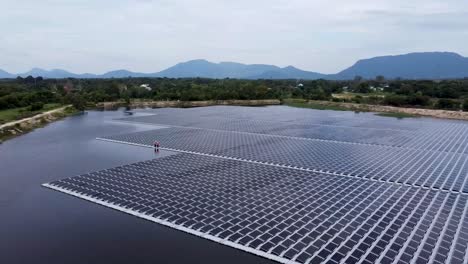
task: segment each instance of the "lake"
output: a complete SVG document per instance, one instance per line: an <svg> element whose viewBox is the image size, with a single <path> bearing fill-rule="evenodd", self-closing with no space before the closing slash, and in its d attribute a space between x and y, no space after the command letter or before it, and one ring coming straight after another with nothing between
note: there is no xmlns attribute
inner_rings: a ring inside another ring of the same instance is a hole
<svg viewBox="0 0 468 264"><path fill-rule="evenodd" d="M154 129L154 126L114 122L113 119L125 117L123 110L105 112L91 111L86 114L70 117L11 140L0 145L0 263L46 263L50 264L77 263L240 263L275 263L250 254L116 211L44 188L41 184L47 182L89 172L174 154L164 150L157 154L150 149L101 141L94 139L100 136Z"/></svg>

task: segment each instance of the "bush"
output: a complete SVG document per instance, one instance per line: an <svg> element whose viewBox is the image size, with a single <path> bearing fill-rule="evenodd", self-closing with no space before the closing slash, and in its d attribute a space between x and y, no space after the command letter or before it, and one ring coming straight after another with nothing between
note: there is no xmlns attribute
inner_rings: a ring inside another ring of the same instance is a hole
<svg viewBox="0 0 468 264"><path fill-rule="evenodd" d="M454 110L458 110L460 107L460 103L454 100L446 99L439 99L436 105L436 108L443 109Z"/></svg>
<svg viewBox="0 0 468 264"><path fill-rule="evenodd" d="M378 96L372 95L373 96L366 97L364 101L365 103L372 104L381 104L383 99L383 98Z"/></svg>
<svg viewBox="0 0 468 264"><path fill-rule="evenodd" d="M385 96L384 101L385 104L395 106L400 106L405 105L407 104L407 100L406 96L400 95L387 95L389 96Z"/></svg>
<svg viewBox="0 0 468 264"><path fill-rule="evenodd" d="M38 111L42 109L43 109L44 105L44 103L40 102L35 102L33 103L29 106L29 110L32 111Z"/></svg>
<svg viewBox="0 0 468 264"><path fill-rule="evenodd" d="M0 110L5 109L7 109L9 105L5 98L1 98L0 96Z"/></svg>
<svg viewBox="0 0 468 264"><path fill-rule="evenodd" d="M468 111L468 99L465 99L463 103L463 107L462 105L463 108L463 111Z"/></svg>
<svg viewBox="0 0 468 264"><path fill-rule="evenodd" d="M331 94L327 94L323 89L319 88L319 89L314 90L310 92L309 97L310 100L329 100L331 98Z"/></svg>
<svg viewBox="0 0 468 264"><path fill-rule="evenodd" d="M86 102L84 98L80 94L76 93L68 93L70 94L66 95L65 100L64 99L65 104L72 104L74 108L78 110L79 111L84 111L86 107Z"/></svg>
<svg viewBox="0 0 468 264"><path fill-rule="evenodd" d="M361 104L363 101L363 97L361 95L357 95L353 97L352 100L353 103Z"/></svg>
<svg viewBox="0 0 468 264"><path fill-rule="evenodd" d="M412 95L408 96L407 101L407 103L411 105L422 106L426 106L430 104L430 97L424 95L418 94L414 94L416 95Z"/></svg>

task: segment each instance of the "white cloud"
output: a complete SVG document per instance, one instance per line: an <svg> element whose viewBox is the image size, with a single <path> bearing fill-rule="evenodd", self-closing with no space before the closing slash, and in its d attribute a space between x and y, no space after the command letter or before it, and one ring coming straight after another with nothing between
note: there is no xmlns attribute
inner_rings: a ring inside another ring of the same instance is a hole
<svg viewBox="0 0 468 264"><path fill-rule="evenodd" d="M247 63L265 63L283 66L293 65L309 70L325 72L335 72L348 66L359 58L418 51L446 50L468 55L468 30L467 1L415 0L409 2L401 0L351 0L347 1L329 0L310 1L306 0L239 0L235 1L219 0L133 0L0 0L1 15L0 20L0 68L13 72L25 71L32 67L62 68L78 72L102 72L113 69L124 68L136 71L155 72L181 61L200 58L216 61L235 61Z"/></svg>

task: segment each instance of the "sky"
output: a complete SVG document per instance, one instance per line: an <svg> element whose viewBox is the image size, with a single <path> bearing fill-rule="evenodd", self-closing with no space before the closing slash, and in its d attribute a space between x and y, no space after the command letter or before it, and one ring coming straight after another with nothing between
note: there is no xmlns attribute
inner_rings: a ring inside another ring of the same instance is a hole
<svg viewBox="0 0 468 264"><path fill-rule="evenodd" d="M103 73L110 70L123 69L142 72L157 72L180 62L196 59L206 59L213 62L230 61L252 64L272 64L283 67L292 65L302 69L324 73L334 73L352 65L359 59L388 55L427 51L452 51L468 57L468 1L462 0L254 0L0 0L0 69L13 73L25 72L34 67L49 69L59 68L78 73Z"/></svg>

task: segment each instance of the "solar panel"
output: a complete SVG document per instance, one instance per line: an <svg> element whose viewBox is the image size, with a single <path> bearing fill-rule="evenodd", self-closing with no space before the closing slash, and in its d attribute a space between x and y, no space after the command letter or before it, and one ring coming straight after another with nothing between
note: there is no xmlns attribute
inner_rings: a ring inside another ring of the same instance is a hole
<svg viewBox="0 0 468 264"><path fill-rule="evenodd" d="M124 118L119 120L123 121L166 125L178 127L197 128L264 134L337 141L408 147L417 149L442 150L461 144L465 144L466 134L466 124L454 121L425 121L417 120L393 122L386 121L368 115L364 118L322 115L311 115L310 111L295 113L300 117L295 117L284 113L292 110L285 108L280 108L275 114L274 108L268 108L270 112L266 118L258 109L239 116L239 107L232 109L228 107L210 111L189 109L191 111L176 110L159 114ZM459 137L455 139L446 137L447 133ZM462 148L457 151L467 151Z"/></svg>
<svg viewBox="0 0 468 264"><path fill-rule="evenodd" d="M252 108L232 107L205 107L192 109L161 109L149 111L158 114L127 118L120 121L166 125L168 128L104 137L99 139L120 143L150 147L157 139L163 149L178 151L180 154L118 167L52 182L44 186L90 201L283 263L463 263L468 257L468 200L468 130L465 122L423 119L391 120L365 113L357 115L349 112L317 111L283 107Z"/></svg>
<svg viewBox="0 0 468 264"><path fill-rule="evenodd" d="M179 154L158 159L127 165L52 182L45 186L137 216L275 260L285 263L314 263L318 261L332 263L365 261L371 263L381 263L399 258L404 254L416 260L443 259L456 261L455 251L451 252L452 247L466 247L463 238L457 235L468 223L468 217L465 207L467 196L394 184L304 171L273 166L193 154ZM431 249L428 256L426 247ZM413 240L417 246L413 249Z"/></svg>
<svg viewBox="0 0 468 264"><path fill-rule="evenodd" d="M237 133L189 128L173 127L171 128L161 129L104 137L106 140L151 146L155 139L162 142L162 147L171 150L193 152L261 163L296 167L314 171L325 172L351 177L363 178L411 185L422 186L429 188L468 193L467 174L468 170L467 155L459 152L425 150L397 147L384 146L345 142L336 142L311 139L302 139L279 136L244 133ZM468 144L448 148L466 148Z"/></svg>

